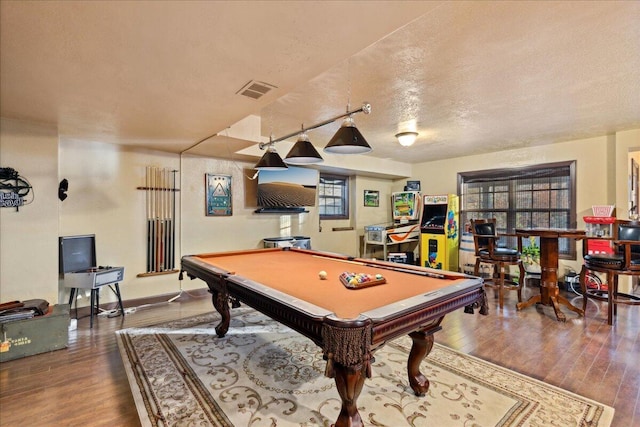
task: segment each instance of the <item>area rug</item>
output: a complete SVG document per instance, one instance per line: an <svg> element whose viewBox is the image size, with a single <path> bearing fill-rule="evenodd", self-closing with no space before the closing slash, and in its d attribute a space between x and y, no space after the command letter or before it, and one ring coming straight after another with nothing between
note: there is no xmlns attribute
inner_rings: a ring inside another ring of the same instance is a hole
<svg viewBox="0 0 640 427"><path fill-rule="evenodd" d="M319 348L305 337L249 308L233 309L229 333L222 339L216 337L214 330L219 318L216 312L146 328L131 328L117 332L118 343L142 426L222 426L226 427L299 426L329 426L338 418L340 400L333 380L324 376L325 364ZM367 379L357 403L365 425L381 427L422 426L426 427L471 426L570 426L609 427L615 410L610 407L437 344L421 366L421 370L430 381L430 389L425 397L416 397L408 385L406 363L411 344L410 338L401 338L386 345L376 353L371 378Z"/></svg>

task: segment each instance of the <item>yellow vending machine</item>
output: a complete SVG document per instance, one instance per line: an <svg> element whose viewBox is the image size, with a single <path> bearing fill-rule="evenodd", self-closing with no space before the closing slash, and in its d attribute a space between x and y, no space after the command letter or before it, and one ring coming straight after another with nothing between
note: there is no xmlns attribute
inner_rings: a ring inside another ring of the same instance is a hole
<svg viewBox="0 0 640 427"><path fill-rule="evenodd" d="M447 195L424 195L421 226L421 238L420 242L421 252L421 266L452 271L458 271L459 227L459 199L457 195L449 194Z"/></svg>

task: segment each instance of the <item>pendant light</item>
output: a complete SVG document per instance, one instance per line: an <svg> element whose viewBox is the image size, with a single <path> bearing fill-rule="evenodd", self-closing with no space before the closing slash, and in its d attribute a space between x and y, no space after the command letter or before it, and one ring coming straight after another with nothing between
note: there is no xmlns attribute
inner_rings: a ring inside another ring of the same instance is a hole
<svg viewBox="0 0 640 427"><path fill-rule="evenodd" d="M371 151L372 149L360 132L356 127L352 116L348 116L343 122L341 126L324 149L325 152L343 154L363 154Z"/></svg>
<svg viewBox="0 0 640 427"><path fill-rule="evenodd" d="M274 143L269 143L265 153L259 161L254 168L258 170L283 170L288 169L288 167L277 152L273 144Z"/></svg>
<svg viewBox="0 0 640 427"><path fill-rule="evenodd" d="M306 132L303 131L295 144L289 152L284 160L288 164L300 165L309 164L314 164L323 162L323 159L310 141Z"/></svg>

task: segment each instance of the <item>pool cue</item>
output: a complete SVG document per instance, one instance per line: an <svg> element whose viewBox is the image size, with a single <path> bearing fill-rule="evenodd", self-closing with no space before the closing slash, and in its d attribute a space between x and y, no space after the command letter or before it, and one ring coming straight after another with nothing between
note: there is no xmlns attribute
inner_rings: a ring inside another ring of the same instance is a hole
<svg viewBox="0 0 640 427"><path fill-rule="evenodd" d="M154 271L157 272L160 270L160 253L161 225L160 221L161 201L161 196L159 188L161 184L160 180L159 171L157 167L155 171L156 181L155 189L156 201L156 207L155 218L157 230L155 248L156 258L154 267Z"/></svg>
<svg viewBox="0 0 640 427"><path fill-rule="evenodd" d="M157 184L157 168L154 167L153 172L153 212L154 230L153 253L153 267L152 271L157 271L158 261L158 255L157 250L158 246L159 226L157 218L158 200Z"/></svg>
<svg viewBox="0 0 640 427"><path fill-rule="evenodd" d="M163 254L163 270L169 270L169 248L170 244L169 242L170 232L169 201L169 173L167 168L163 169L164 183L163 191L164 207L164 229L165 227Z"/></svg>
<svg viewBox="0 0 640 427"><path fill-rule="evenodd" d="M150 249L151 253L151 265L150 272L155 271L155 262L156 256L155 252L156 236L156 232L155 209L155 203L156 199L155 190L155 167L151 167L150 172L150 204L150 208L151 216L150 214L151 228L151 245Z"/></svg>
<svg viewBox="0 0 640 427"><path fill-rule="evenodd" d="M171 202L171 235L170 260L170 269L173 269L175 265L175 220L176 198L176 170L172 170L171 173L172 173Z"/></svg>
<svg viewBox="0 0 640 427"><path fill-rule="evenodd" d="M146 172L145 179L146 204L147 224L147 272L151 272L151 253L152 233L151 210L151 203L150 180L150 166L147 166L145 172Z"/></svg>
<svg viewBox="0 0 640 427"><path fill-rule="evenodd" d="M167 200L167 219L168 227L167 234L166 257L166 268L170 271L173 267L173 263L171 257L172 235L173 221L171 210L171 183L170 176L171 174L170 169L167 169L167 188L166 192Z"/></svg>
<svg viewBox="0 0 640 427"><path fill-rule="evenodd" d="M152 272L155 270L155 233L156 229L155 216L155 192L154 188L155 182L155 169L156 168L152 167L150 173L150 189L149 189L151 197L150 207L151 213L150 219L152 224L152 235L150 251L151 251L151 267L149 271Z"/></svg>
<svg viewBox="0 0 640 427"><path fill-rule="evenodd" d="M162 254L161 250L162 246L162 226L161 217L162 205L161 182L161 172L157 167L156 172L156 190L157 206L156 219L158 231L156 242L156 272L161 271Z"/></svg>
<svg viewBox="0 0 640 427"><path fill-rule="evenodd" d="M165 169L161 169L160 173L161 175L161 183L160 194L162 203L161 216L162 231L161 248L161 256L160 271L165 271L166 255L166 196L166 190Z"/></svg>
<svg viewBox="0 0 640 427"><path fill-rule="evenodd" d="M165 209L164 190L164 171L161 169L159 169L160 185L159 191L160 203L160 213L159 218L161 230L159 252L160 256L159 271L164 271L164 261L165 263L164 254L165 224L164 209Z"/></svg>

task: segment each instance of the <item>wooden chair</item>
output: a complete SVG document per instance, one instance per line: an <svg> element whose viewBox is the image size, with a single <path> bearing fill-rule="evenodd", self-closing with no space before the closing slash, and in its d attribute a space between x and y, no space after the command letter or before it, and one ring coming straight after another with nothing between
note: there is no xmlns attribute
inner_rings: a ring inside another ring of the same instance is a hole
<svg viewBox="0 0 640 427"><path fill-rule="evenodd" d="M514 249L498 246L499 238L507 235L498 235L496 232L496 221L493 217L492 219L481 219L471 220L471 228L474 240L476 260L474 271L474 275L478 276L481 263L490 264L493 268L492 279L485 279L485 286L492 287L496 290L500 309L503 307L504 301L503 290L517 290L518 302L522 302L522 295L521 291L524 280L525 271L522 263L520 249L522 244L518 244L518 249ZM517 265L519 269L519 278L518 282L506 278L504 274L508 274L508 267L512 265Z"/></svg>
<svg viewBox="0 0 640 427"><path fill-rule="evenodd" d="M580 284L583 296L583 312L585 309L589 298L607 302L607 320L609 325L613 325L617 312L617 304L640 305L640 297L620 292L618 288L618 279L620 275L627 276L640 276L640 223L623 220L617 220L614 225L612 243L612 253L595 253L589 254L589 240L596 240L601 241L607 239L599 238L587 238L583 243L583 257L584 261L580 276ZM587 286L588 272L598 272L606 275L607 289L592 289Z"/></svg>

